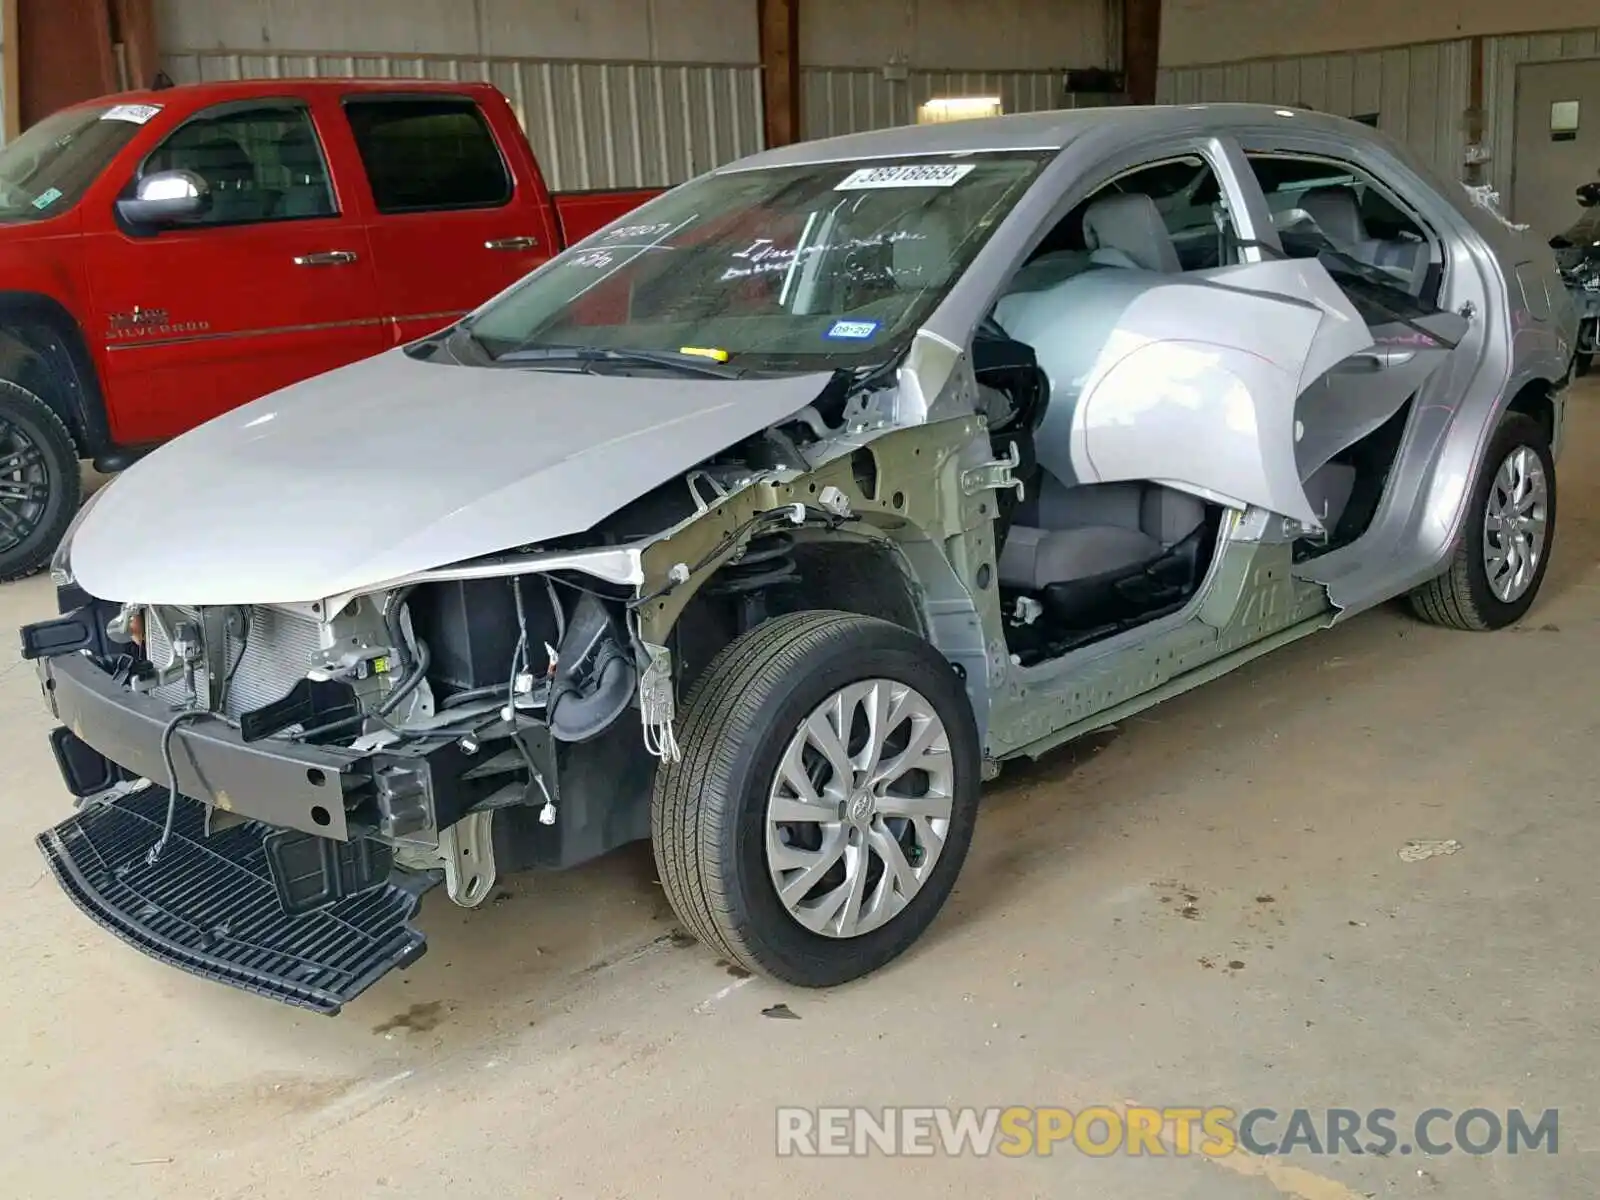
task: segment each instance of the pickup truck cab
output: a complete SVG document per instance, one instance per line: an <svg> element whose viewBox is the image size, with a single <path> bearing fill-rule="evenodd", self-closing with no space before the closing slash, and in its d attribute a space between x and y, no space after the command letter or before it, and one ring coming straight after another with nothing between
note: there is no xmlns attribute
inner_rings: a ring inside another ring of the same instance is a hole
<svg viewBox="0 0 1600 1200"><path fill-rule="evenodd" d="M80 458L116 471L153 446L258 396L436 331L574 242L652 197L651 190L551 196L529 143L505 97L488 84L397 80L265 80L176 87L92 100L54 113L0 151L0 581L34 572L46 563L80 503Z"/></svg>

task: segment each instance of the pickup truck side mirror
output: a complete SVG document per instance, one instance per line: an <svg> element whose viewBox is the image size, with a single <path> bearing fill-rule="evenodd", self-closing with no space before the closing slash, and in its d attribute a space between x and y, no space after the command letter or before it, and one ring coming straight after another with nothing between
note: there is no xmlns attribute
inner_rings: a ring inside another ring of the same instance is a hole
<svg viewBox="0 0 1600 1200"><path fill-rule="evenodd" d="M151 173L139 180L133 197L120 199L117 204L118 215L131 225L153 227L175 224L201 215L209 209L211 201L210 186L203 177L191 171L177 169Z"/></svg>

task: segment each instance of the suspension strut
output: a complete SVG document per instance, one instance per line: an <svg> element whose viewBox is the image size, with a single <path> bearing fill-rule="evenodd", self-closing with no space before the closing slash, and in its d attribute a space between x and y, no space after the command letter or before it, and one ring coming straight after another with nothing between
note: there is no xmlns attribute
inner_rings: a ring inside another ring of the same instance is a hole
<svg viewBox="0 0 1600 1200"><path fill-rule="evenodd" d="M706 589L708 594L735 597L740 605L741 632L760 624L767 617L767 590L775 586L797 581L799 577L793 553L795 540L792 534L781 530L752 537L739 557L725 565Z"/></svg>

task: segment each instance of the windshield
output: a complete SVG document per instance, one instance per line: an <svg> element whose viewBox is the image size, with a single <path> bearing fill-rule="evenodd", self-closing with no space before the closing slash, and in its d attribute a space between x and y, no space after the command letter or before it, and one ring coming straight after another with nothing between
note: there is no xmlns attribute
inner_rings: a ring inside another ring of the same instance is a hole
<svg viewBox="0 0 1600 1200"><path fill-rule="evenodd" d="M542 348L579 347L699 354L746 369L831 369L883 359L921 325L1029 185L1048 155L1030 152L800 166L714 175L686 184L638 209L624 226L596 235L563 254L477 314L467 328L489 355L524 362Z"/></svg>
<svg viewBox="0 0 1600 1200"><path fill-rule="evenodd" d="M71 208L117 153L140 130L140 116L149 117L145 106L111 107L79 107L58 112L42 120L0 150L0 220L34 220L54 216Z"/></svg>

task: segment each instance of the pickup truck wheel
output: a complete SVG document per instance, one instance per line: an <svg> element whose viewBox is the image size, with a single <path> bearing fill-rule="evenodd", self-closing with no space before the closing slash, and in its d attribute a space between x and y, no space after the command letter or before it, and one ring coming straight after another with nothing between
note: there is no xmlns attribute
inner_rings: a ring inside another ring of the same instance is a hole
<svg viewBox="0 0 1600 1200"><path fill-rule="evenodd" d="M981 750L970 702L953 667L929 643L897 625L847 613L814 611L779 617L737 638L712 661L687 698L680 726L681 759L658 770L652 805L652 840L660 879L677 916L712 950L743 967L795 985L824 988L864 976L893 960L919 938L947 899L971 843L981 778Z"/></svg>
<svg viewBox="0 0 1600 1200"><path fill-rule="evenodd" d="M34 574L46 565L78 509L81 498L81 478L75 442L60 418L37 395L9 381L0 380L0 583Z"/></svg>
<svg viewBox="0 0 1600 1200"><path fill-rule="evenodd" d="M1546 572L1554 539L1556 518L1556 472L1549 444L1540 423L1525 415L1513 413L1504 417L1492 438L1469 499L1468 515L1448 571L1410 593L1411 608L1424 621L1452 628L1480 631L1499 629L1518 621L1530 608Z"/></svg>

